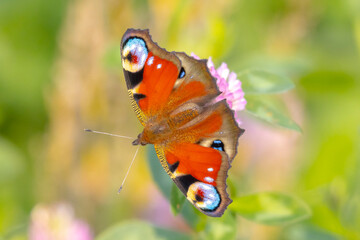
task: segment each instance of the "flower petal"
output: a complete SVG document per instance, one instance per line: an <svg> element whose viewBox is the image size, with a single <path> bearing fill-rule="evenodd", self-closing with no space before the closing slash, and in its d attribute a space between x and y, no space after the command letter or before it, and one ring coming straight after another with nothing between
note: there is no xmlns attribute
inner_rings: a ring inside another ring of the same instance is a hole
<svg viewBox="0 0 360 240"><path fill-rule="evenodd" d="M220 76L222 78L227 79L229 75L230 71L228 68L226 63L222 63L218 69L216 70Z"/></svg>
<svg viewBox="0 0 360 240"><path fill-rule="evenodd" d="M246 99L244 97L244 93L241 85L241 81L237 79L236 73L230 71L226 63L223 63L216 69L211 57L210 56L207 62L207 66L209 70L211 75L215 78L218 88L221 93L220 95L216 97L215 101L220 101L225 99L229 106L234 112L234 116L236 120L240 126L241 122L238 116L237 111L244 110L247 103ZM191 52L192 57L198 60L200 59L198 56Z"/></svg>
<svg viewBox="0 0 360 240"><path fill-rule="evenodd" d="M201 58L192 52L191 54L191 58L192 57L197 60L201 60L199 59Z"/></svg>

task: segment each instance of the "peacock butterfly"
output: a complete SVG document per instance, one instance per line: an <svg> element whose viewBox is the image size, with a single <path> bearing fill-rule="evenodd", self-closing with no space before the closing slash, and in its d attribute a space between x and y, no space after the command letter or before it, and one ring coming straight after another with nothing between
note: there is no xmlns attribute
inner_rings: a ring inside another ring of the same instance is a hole
<svg viewBox="0 0 360 240"><path fill-rule="evenodd" d="M206 65L206 60L197 60L181 52L168 52L160 47L152 40L148 30L127 29L121 41L121 52L123 69L130 99L137 116L144 128L143 132L139 135L132 145L140 145L153 144L162 166L181 191L196 208L208 216L220 217L232 201L226 191L226 183L227 173L237 152L238 139L244 131L237 124L234 118L234 113L229 107L225 99L220 101L215 100L220 93L216 84L216 80L212 77Z"/></svg>

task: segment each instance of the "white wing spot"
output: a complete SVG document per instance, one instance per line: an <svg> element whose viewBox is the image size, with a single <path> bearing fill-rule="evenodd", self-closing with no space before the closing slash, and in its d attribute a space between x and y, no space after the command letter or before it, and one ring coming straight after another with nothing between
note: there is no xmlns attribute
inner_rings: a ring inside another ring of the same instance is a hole
<svg viewBox="0 0 360 240"><path fill-rule="evenodd" d="M158 64L157 67L157 69L160 69L162 66L162 64Z"/></svg>
<svg viewBox="0 0 360 240"><path fill-rule="evenodd" d="M207 171L212 172L215 170L212 168L208 168Z"/></svg>
<svg viewBox="0 0 360 240"><path fill-rule="evenodd" d="M147 64L150 65L152 65L154 60L154 56L153 56L151 57L150 57Z"/></svg>
<svg viewBox="0 0 360 240"><path fill-rule="evenodd" d="M205 177L204 180L210 183L214 182L214 179L210 177Z"/></svg>

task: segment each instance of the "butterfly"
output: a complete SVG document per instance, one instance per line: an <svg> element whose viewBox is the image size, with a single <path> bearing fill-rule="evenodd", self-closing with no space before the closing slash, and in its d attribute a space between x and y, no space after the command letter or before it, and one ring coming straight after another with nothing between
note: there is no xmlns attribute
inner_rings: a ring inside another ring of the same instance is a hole
<svg viewBox="0 0 360 240"><path fill-rule="evenodd" d="M121 53L123 70L132 106L139 120L144 127L143 131L133 143L133 145L140 145L153 144L161 164L167 173L190 202L200 211L208 216L217 217L222 216L228 205L232 202L226 190L227 173L237 152L238 138L245 132L237 124L234 118L234 113L229 107L225 99L217 102L216 98L221 92L217 89L216 81L211 75L206 65L206 60L197 60L181 52L169 52L159 46L152 40L148 30L127 29L121 41Z"/></svg>

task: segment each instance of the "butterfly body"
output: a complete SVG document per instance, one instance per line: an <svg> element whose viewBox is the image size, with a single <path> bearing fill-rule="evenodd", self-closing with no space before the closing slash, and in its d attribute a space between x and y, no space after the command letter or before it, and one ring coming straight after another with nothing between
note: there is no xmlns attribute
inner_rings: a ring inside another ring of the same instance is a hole
<svg viewBox="0 0 360 240"><path fill-rule="evenodd" d="M132 144L137 145L153 144L163 167L179 188L193 205L202 212L210 216L221 216L231 201L226 191L226 184L227 172L236 153L238 138L244 132L237 125L232 112L225 100L219 101L214 100L220 93L213 78L208 71L205 60L197 60L183 53L166 51L153 42L147 30L138 30L130 29L124 34L121 45L121 52L125 78L133 107L144 129L144 130Z"/></svg>

